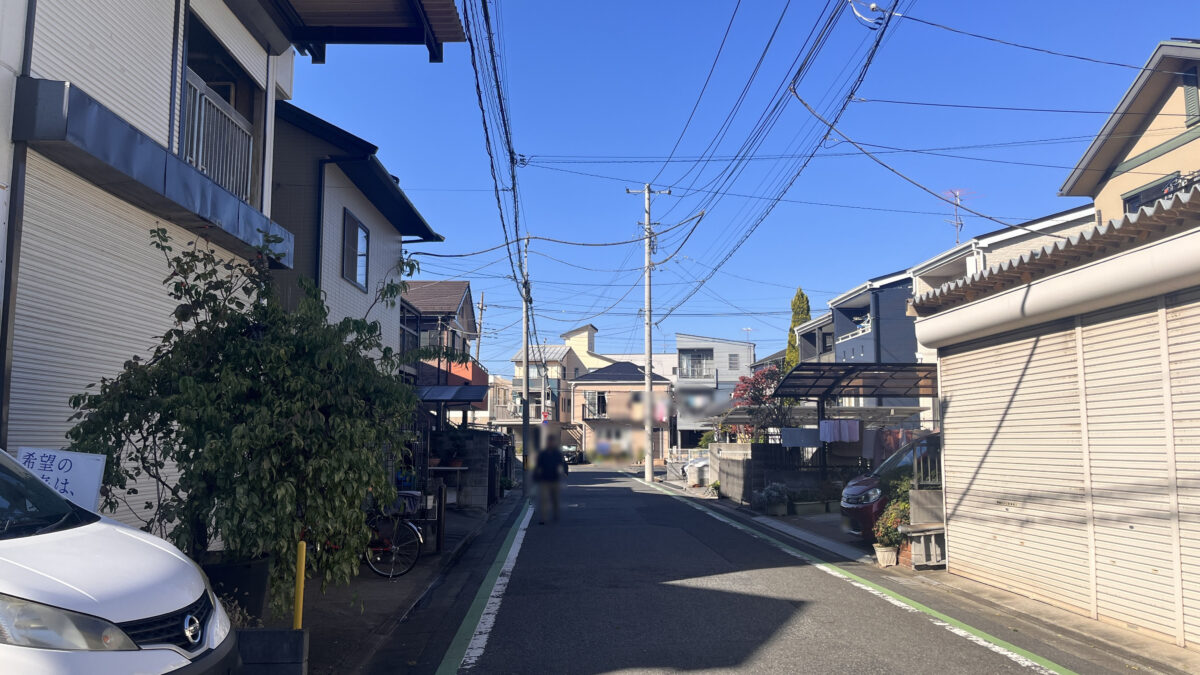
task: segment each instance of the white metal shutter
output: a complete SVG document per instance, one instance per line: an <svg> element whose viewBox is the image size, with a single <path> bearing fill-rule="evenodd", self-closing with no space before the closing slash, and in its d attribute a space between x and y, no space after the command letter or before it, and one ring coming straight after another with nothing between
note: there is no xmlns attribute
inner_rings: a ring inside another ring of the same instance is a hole
<svg viewBox="0 0 1200 675"><path fill-rule="evenodd" d="M1183 588L1184 632L1186 640L1193 643L1200 641L1200 535L1200 289L1169 296L1167 304L1167 320L1174 430L1182 562L1181 571Z"/></svg>
<svg viewBox="0 0 1200 675"><path fill-rule="evenodd" d="M1163 378L1157 305L1153 299L1081 317L1094 525L1097 615L1170 635L1175 635L1174 537L1170 517Z"/></svg>
<svg viewBox="0 0 1200 675"><path fill-rule="evenodd" d="M1090 608L1089 564L1074 328L1072 323L1062 322L942 350L940 380L943 410L945 491L947 525L948 571L1085 614Z"/></svg>
<svg viewBox="0 0 1200 675"><path fill-rule="evenodd" d="M179 246L196 239L193 234L122 201L36 153L29 153L22 247L16 305L10 413L10 446L64 447L66 431L71 427L68 398L104 376L115 376L132 355L146 355L169 326L174 305L161 284L167 273L163 254L150 246L149 229L164 226ZM154 491L148 484L134 503L139 510ZM114 515L128 524L139 524L127 508ZM228 258L232 254L218 249L218 254Z"/></svg>
<svg viewBox="0 0 1200 675"><path fill-rule="evenodd" d="M221 0L190 0L190 8L228 51L260 88L265 89L268 59L267 52L226 4Z"/></svg>

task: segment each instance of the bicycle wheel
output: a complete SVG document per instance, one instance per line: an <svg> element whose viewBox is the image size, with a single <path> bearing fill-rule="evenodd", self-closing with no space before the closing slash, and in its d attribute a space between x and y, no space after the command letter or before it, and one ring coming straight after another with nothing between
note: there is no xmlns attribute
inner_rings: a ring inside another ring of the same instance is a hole
<svg viewBox="0 0 1200 675"><path fill-rule="evenodd" d="M384 577L391 578L405 574L414 567L420 554L421 540L417 526L397 516L379 518L366 553L367 562L372 571Z"/></svg>

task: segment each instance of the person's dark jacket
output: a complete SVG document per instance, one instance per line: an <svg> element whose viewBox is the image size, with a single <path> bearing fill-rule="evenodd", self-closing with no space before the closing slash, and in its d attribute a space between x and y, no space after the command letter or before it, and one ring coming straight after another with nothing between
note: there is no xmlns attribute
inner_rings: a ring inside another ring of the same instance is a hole
<svg viewBox="0 0 1200 675"><path fill-rule="evenodd" d="M534 470L534 481L558 482L570 470L564 455L560 449L555 447L549 447L538 453Z"/></svg>

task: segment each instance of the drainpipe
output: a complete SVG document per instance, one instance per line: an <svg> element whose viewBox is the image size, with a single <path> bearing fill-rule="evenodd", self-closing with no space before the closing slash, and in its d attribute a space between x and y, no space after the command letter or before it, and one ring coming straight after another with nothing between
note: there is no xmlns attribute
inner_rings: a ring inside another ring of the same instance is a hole
<svg viewBox="0 0 1200 675"><path fill-rule="evenodd" d="M14 142L9 194L8 220L5 245L4 288L3 304L0 310L0 353L3 359L3 372L0 378L0 447L9 448L10 414L13 349L13 340L15 328L15 311L25 199L28 146L26 142ZM37 0L27 0L23 48L20 75L24 77L30 77Z"/></svg>

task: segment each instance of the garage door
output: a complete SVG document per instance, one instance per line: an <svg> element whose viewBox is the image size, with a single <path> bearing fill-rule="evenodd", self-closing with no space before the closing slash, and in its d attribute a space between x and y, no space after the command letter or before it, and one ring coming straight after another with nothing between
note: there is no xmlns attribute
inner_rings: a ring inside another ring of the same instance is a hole
<svg viewBox="0 0 1200 675"><path fill-rule="evenodd" d="M66 444L65 433L71 427L68 398L103 377L114 377L132 355L146 355L171 323L172 303L162 284L167 271L162 253L150 246L150 229L163 226L180 244L195 240L192 234L121 201L42 156L29 153L25 213L15 317L9 443L11 450L21 446L60 448ZM155 495L152 485L143 485L136 503L138 510ZM115 516L124 522L140 525L132 509L122 508Z"/></svg>
<svg viewBox="0 0 1200 675"><path fill-rule="evenodd" d="M939 354L945 448L944 461L949 571L1076 611L1089 612L1090 601L1088 541L1080 435L1081 427L1074 322L1065 322L948 349Z"/></svg>

